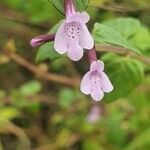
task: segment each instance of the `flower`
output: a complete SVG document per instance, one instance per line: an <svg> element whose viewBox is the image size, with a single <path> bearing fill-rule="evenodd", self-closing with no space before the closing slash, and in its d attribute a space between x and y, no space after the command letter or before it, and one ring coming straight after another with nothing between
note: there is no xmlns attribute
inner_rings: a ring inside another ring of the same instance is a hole
<svg viewBox="0 0 150 150"><path fill-rule="evenodd" d="M56 34L55 38L54 47L57 52L61 54L67 53L68 56L71 60L76 61L80 60L82 58L83 54L83 49L92 49L94 45L94 41L90 33L87 28L86 24L89 20L90 19L89 15L85 12L80 13L73 10L72 11L73 7L70 12L69 10L67 14L66 12L66 18L60 26Z"/></svg>
<svg viewBox="0 0 150 150"><path fill-rule="evenodd" d="M104 70L104 64L103 62L98 60L99 61L94 61L92 62L90 67L90 71L87 72L84 76L81 82L80 89L83 93L87 95L91 94L91 97L96 101L98 101L102 99L104 95L104 92L107 93L111 92L113 89L113 87L107 75L103 72Z"/></svg>
<svg viewBox="0 0 150 150"><path fill-rule="evenodd" d="M36 47L41 45L47 42L52 41L54 40L55 36L55 34L50 34L48 35L41 35L34 38L30 41L30 44L32 47Z"/></svg>
<svg viewBox="0 0 150 150"><path fill-rule="evenodd" d="M93 106L90 111L88 115L87 116L87 121L90 123L95 123L99 121L100 118L101 120L101 111L99 106Z"/></svg>

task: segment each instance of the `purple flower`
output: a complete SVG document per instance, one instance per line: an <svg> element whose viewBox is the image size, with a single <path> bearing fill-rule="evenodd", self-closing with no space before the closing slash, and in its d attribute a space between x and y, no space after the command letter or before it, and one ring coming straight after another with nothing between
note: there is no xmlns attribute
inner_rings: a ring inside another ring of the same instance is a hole
<svg viewBox="0 0 150 150"><path fill-rule="evenodd" d="M87 116L87 121L91 123L96 123L101 117L101 111L99 106L93 106L90 111L88 115Z"/></svg>
<svg viewBox="0 0 150 150"><path fill-rule="evenodd" d="M66 18L62 24L60 26L56 34L55 38L54 47L57 52L61 54L67 53L68 56L71 60L76 61L80 60L82 58L83 54L83 49L92 49L94 45L94 42L92 37L90 33L87 28L86 24L89 20L90 19L89 15L85 12L79 13L80 12L75 12L73 4L70 9L70 5L69 5L66 12Z"/></svg>
<svg viewBox="0 0 150 150"><path fill-rule="evenodd" d="M102 99L104 95L104 92L107 93L111 92L113 89L113 87L107 75L103 72L104 70L104 64L103 62L98 60L99 61L96 61L92 62L90 67L90 71L87 72L84 76L81 82L80 90L85 94L87 95L91 94L91 97L96 101L98 101Z"/></svg>
<svg viewBox="0 0 150 150"><path fill-rule="evenodd" d="M34 38L30 41L30 44L32 47L36 47L41 45L47 42L52 41L54 40L55 36L55 34L50 34L48 35L41 35Z"/></svg>

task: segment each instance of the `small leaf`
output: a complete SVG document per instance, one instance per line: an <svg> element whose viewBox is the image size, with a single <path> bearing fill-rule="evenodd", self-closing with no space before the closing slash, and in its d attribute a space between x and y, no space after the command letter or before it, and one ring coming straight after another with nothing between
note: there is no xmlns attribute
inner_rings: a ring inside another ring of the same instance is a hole
<svg viewBox="0 0 150 150"><path fill-rule="evenodd" d="M131 43L128 42L124 37L120 35L120 33L115 30L114 29L103 24L96 23L94 26L93 34L95 41L96 42L101 44L102 43L111 44L121 46L139 54L141 53L138 49L132 46Z"/></svg>
<svg viewBox="0 0 150 150"><path fill-rule="evenodd" d="M120 97L125 96L128 94L137 86L142 82L144 74L144 68L142 64L138 61L130 58L124 58L112 53L108 53L104 55L103 55L102 59L105 63L106 64L105 69L106 69L105 71L108 75L114 87L114 90L105 97L106 99L106 100L110 101L115 100Z"/></svg>
<svg viewBox="0 0 150 150"><path fill-rule="evenodd" d="M85 150L102 150L101 146L99 145L97 141L85 140L83 143L82 149Z"/></svg>
<svg viewBox="0 0 150 150"><path fill-rule="evenodd" d="M84 11L87 7L89 3L89 0L76 0L75 3L75 5L77 9L77 11ZM54 5L57 10L64 14L64 0L51 0L51 1Z"/></svg>
<svg viewBox="0 0 150 150"><path fill-rule="evenodd" d="M22 86L21 85L20 91L23 95L28 96L35 94L41 91L41 87L42 89L40 82L36 81L32 81L28 83L27 83Z"/></svg>
<svg viewBox="0 0 150 150"><path fill-rule="evenodd" d="M38 63L43 61L47 59L48 59L52 60L60 57L61 55L56 52L54 48L54 42L49 42L40 47L36 56L36 62Z"/></svg>
<svg viewBox="0 0 150 150"><path fill-rule="evenodd" d="M69 89L64 89L60 91L59 96L59 104L63 107L68 107L75 99L75 92L73 90Z"/></svg>
<svg viewBox="0 0 150 150"><path fill-rule="evenodd" d="M0 122L7 121L8 121L18 116L19 115L19 111L18 113L17 109L11 107L8 107L0 109Z"/></svg>

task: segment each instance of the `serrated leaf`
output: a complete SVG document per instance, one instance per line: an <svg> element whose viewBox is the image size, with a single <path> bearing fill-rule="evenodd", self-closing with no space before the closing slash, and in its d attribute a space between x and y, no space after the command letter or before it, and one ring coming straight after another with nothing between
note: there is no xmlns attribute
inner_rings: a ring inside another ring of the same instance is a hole
<svg viewBox="0 0 150 150"><path fill-rule="evenodd" d="M110 101L115 100L118 98L125 96L128 94L137 86L142 82L144 74L144 68L142 64L138 61L130 58L127 58L121 57L115 54L108 53L104 55L103 54L102 60L106 63L105 70L109 77L114 87L114 90L109 94L105 96L106 100Z"/></svg>
<svg viewBox="0 0 150 150"><path fill-rule="evenodd" d="M103 43L116 45L121 46L130 50L139 54L141 54L141 52L136 48L131 45L131 43L130 43L122 36L121 35L121 34L112 28L107 26L103 24L96 23L94 26L93 34L95 41L96 42L101 44Z"/></svg>
<svg viewBox="0 0 150 150"><path fill-rule="evenodd" d="M89 0L76 0L75 3L75 5L78 11L84 11L87 7L89 3ZM64 14L64 0L51 0L51 1L54 5L57 10Z"/></svg>

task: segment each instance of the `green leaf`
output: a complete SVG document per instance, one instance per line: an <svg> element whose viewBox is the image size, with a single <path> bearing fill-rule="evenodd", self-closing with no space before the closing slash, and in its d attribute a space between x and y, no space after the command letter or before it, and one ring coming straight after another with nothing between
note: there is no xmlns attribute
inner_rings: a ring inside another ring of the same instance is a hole
<svg viewBox="0 0 150 150"><path fill-rule="evenodd" d="M112 28L107 26L103 24L96 23L94 26L93 35L96 43L103 44L101 43L110 44L121 46L130 50L132 50L132 51L140 54L141 52L136 48L131 45L131 43L130 43L122 36L121 35L121 34Z"/></svg>
<svg viewBox="0 0 150 150"><path fill-rule="evenodd" d="M136 34L131 40L132 44L134 45L141 50L143 50L141 51L145 54L149 53L150 56L150 50L149 52L150 48L150 32L148 28L144 26L143 26L139 28Z"/></svg>
<svg viewBox="0 0 150 150"><path fill-rule="evenodd" d="M36 62L38 63L43 61L47 59L48 59L52 60L60 57L60 54L57 53L54 48L54 42L49 42L40 47L36 56Z"/></svg>
<svg viewBox="0 0 150 150"><path fill-rule="evenodd" d="M127 135L123 128L121 126L123 121L124 115L124 113L122 111L118 110L111 110L111 111L106 120L106 125L109 130L107 134L107 136L109 143L114 144L112 145L117 145L121 150L123 146L124 148L127 139ZM116 135L117 132L117 137Z"/></svg>
<svg viewBox="0 0 150 150"><path fill-rule="evenodd" d="M38 101L34 101L30 103L27 108L27 111L34 114L38 113L41 107L40 103Z"/></svg>
<svg viewBox="0 0 150 150"><path fill-rule="evenodd" d="M87 7L89 3L89 0L76 0L75 3L75 5L78 11L84 11ZM56 9L60 11L62 13L64 13L64 0L50 0L54 5Z"/></svg>
<svg viewBox="0 0 150 150"><path fill-rule="evenodd" d="M8 121L18 116L19 114L18 110L14 108L10 107L7 107L0 109L0 122L7 121Z"/></svg>
<svg viewBox="0 0 150 150"><path fill-rule="evenodd" d="M127 39L136 34L141 26L140 22L139 21L139 20L132 18L126 18L120 17L122 18L119 18L107 21L108 22L104 22L105 25L114 29L115 31L116 29L116 32L120 33L120 35L126 39Z"/></svg>
<svg viewBox="0 0 150 150"><path fill-rule="evenodd" d="M118 32L119 32L121 36L125 38L128 42L133 43L131 44L142 51L142 52L147 54L148 50L149 51L150 46L149 42L150 44L150 32L148 28L140 24L139 20L132 18L126 17L122 17L120 18L119 18L104 22L105 25L112 28Z"/></svg>
<svg viewBox="0 0 150 150"><path fill-rule="evenodd" d="M84 150L102 150L102 149L98 143L97 141L85 140L84 140L82 148Z"/></svg>
<svg viewBox="0 0 150 150"><path fill-rule="evenodd" d="M33 93L32 89L27 88L29 89L25 89L17 90L18 89L12 90L12 91L10 96L12 97L12 101L14 106L19 110L19 109L23 109L31 113L37 113L39 111L40 107L40 102L38 96L37 98L35 94L35 98L34 95L30 95L28 94L32 92L29 91L29 93L27 90L31 90ZM25 88L24 86L23 88ZM31 97L31 101L30 99ZM33 99L32 97L33 96Z"/></svg>
<svg viewBox="0 0 150 150"><path fill-rule="evenodd" d="M59 96L59 104L63 107L67 107L74 101L76 96L75 97L75 92L73 90L69 89L64 89L60 91Z"/></svg>
<svg viewBox="0 0 150 150"><path fill-rule="evenodd" d="M21 86L20 91L23 95L28 96L36 94L41 91L41 87L42 89L40 82L36 81L33 81L29 82Z"/></svg>
<svg viewBox="0 0 150 150"><path fill-rule="evenodd" d="M106 69L105 71L108 75L114 87L114 90L105 97L106 99L106 100L110 101L115 100L120 97L125 96L129 93L137 86L142 82L144 74L144 70L143 63L142 65L139 61L126 57L121 57L115 54L110 53L106 53L108 54L103 55L102 59L105 63L106 64L105 69Z"/></svg>
<svg viewBox="0 0 150 150"><path fill-rule="evenodd" d="M124 149L127 150L148 150L150 147L150 128L146 130L138 136L132 141L131 142L127 147L127 148Z"/></svg>

